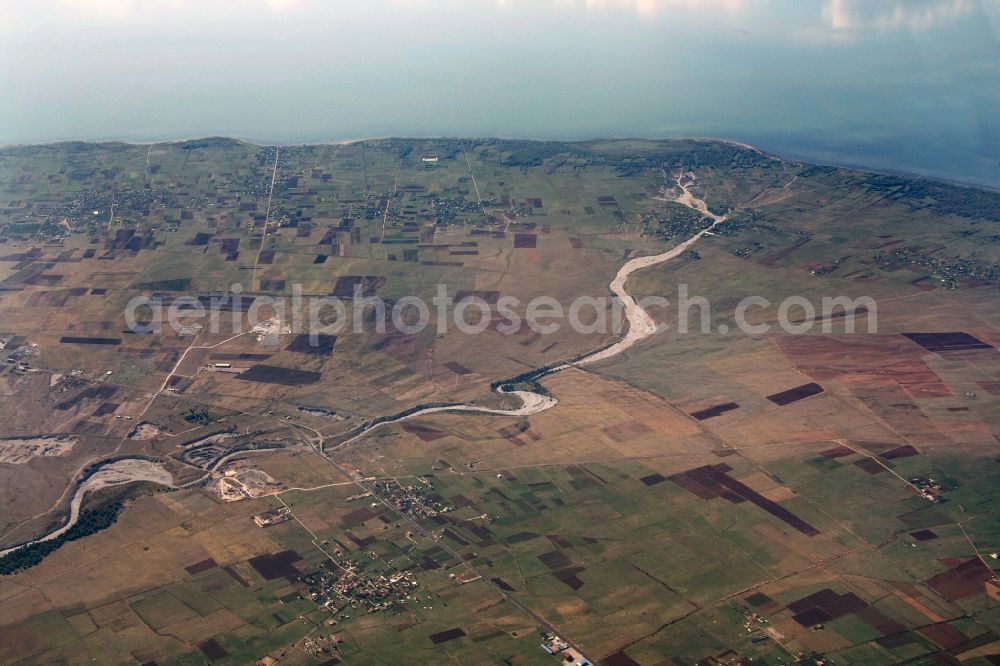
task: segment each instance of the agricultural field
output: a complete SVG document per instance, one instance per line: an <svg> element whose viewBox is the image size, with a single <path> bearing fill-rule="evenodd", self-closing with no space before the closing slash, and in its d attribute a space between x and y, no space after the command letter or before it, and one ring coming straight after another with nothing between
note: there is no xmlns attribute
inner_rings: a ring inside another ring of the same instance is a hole
<svg viewBox="0 0 1000 666"><path fill-rule="evenodd" d="M0 150L0 663L259 664L557 663L575 650L600 664L997 663L1000 659L1000 354L1000 194L929 181L788 162L736 144L707 141L604 141L560 143L391 139L322 146L258 146L224 138L148 145L67 143ZM606 298L580 316L612 325L543 332L528 323L531 299L601 299L624 263L666 251L698 234L696 245L627 279L629 295L669 299L646 309L658 332L592 365L581 360L624 336L622 309ZM442 288L465 309L466 332L453 319L409 333L417 314L407 301L433 302ZM524 411L505 387L529 391L547 407ZM556 635L568 649L554 657L541 648ZM322 302L322 308L300 316L295 303ZM402 320L380 327L380 305ZM519 324L497 312L506 297Z"/></svg>

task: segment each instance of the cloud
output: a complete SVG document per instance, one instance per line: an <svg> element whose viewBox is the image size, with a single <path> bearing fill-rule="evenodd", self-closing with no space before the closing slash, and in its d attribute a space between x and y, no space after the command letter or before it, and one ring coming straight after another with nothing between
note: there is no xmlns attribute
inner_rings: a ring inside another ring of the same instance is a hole
<svg viewBox="0 0 1000 666"><path fill-rule="evenodd" d="M971 0L826 0L822 11L823 18L829 27L838 30L858 30L895 31L901 29L926 29L945 21L949 21L972 12L979 7L979 3Z"/></svg>
<svg viewBox="0 0 1000 666"><path fill-rule="evenodd" d="M136 11L136 4L134 0L60 0L59 4L63 10L94 16L102 16L117 19L125 19Z"/></svg>
<svg viewBox="0 0 1000 666"><path fill-rule="evenodd" d="M580 7L590 10L605 9L619 9L630 10L642 16L650 16L681 9L695 10L704 9L715 9L736 10L741 8L744 0L556 0L557 4Z"/></svg>
<svg viewBox="0 0 1000 666"><path fill-rule="evenodd" d="M181 12L201 9L233 11L252 11L262 7L274 12L284 12L306 4L311 0L36 0L28 10L47 10L95 19L115 20L120 21L130 19L142 14L155 15L159 12ZM0 0L0 5L6 4L6 0Z"/></svg>
<svg viewBox="0 0 1000 666"><path fill-rule="evenodd" d="M429 8L438 8L454 5L461 7L471 4L500 9L516 9L520 7L535 7L541 4L546 4L562 8L597 11L602 10L615 10L628 11L645 16L651 16L677 10L693 10L710 9L737 10L744 6L746 0L393 0L395 5Z"/></svg>
<svg viewBox="0 0 1000 666"><path fill-rule="evenodd" d="M261 12L280 13L301 9L326 9L349 7L354 0L236 0L34 0L31 4L17 0L0 0L0 17L7 13L23 20L45 15L76 18L96 22L118 22L174 14L233 12L248 13ZM387 7L410 7L418 9L462 9L470 4L501 9L513 9L536 6L543 2L559 7L589 11L611 10L632 12L642 16L662 15L674 11L724 10L729 11L741 9L746 0L387 0Z"/></svg>

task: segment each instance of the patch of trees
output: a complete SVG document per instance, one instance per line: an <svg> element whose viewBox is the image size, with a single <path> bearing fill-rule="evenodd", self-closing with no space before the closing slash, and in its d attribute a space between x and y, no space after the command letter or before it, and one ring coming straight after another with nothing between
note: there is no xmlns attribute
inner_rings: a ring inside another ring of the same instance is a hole
<svg viewBox="0 0 1000 666"><path fill-rule="evenodd" d="M392 151L402 160L406 160L411 164L418 163L424 156L436 156L443 160L454 159L462 152L465 142L455 139L443 139L427 140L394 138L378 141L376 145L382 150ZM408 160L411 156L413 160Z"/></svg>
<svg viewBox="0 0 1000 666"><path fill-rule="evenodd" d="M881 193L896 201L905 200L918 208L928 207L938 213L992 221L1000 221L1000 192L992 190L957 185L925 178L916 179L905 176L861 172L829 166L817 165L805 165L799 175L804 179L836 175L849 178L849 184L862 186L870 192Z"/></svg>
<svg viewBox="0 0 1000 666"><path fill-rule="evenodd" d="M936 212L992 221L1000 221L1000 192L982 189L964 187L928 181L917 181L906 187L906 192L909 196L917 198L931 198L934 202L932 207Z"/></svg>
<svg viewBox="0 0 1000 666"><path fill-rule="evenodd" d="M0 575L10 575L37 565L47 556L68 542L78 540L106 529L115 523L128 500L149 489L147 484L127 484L132 487L118 487L108 494L82 508L77 522L68 530L57 538L25 546L0 557Z"/></svg>
<svg viewBox="0 0 1000 666"><path fill-rule="evenodd" d="M501 165L509 167L539 167L547 160L561 155L588 156L587 152L572 144L561 142L542 142L507 140L495 141L491 147L501 152Z"/></svg>
<svg viewBox="0 0 1000 666"><path fill-rule="evenodd" d="M826 165L810 164L803 164L799 176L803 179L815 178L834 175L840 170L836 167Z"/></svg>
<svg viewBox="0 0 1000 666"><path fill-rule="evenodd" d="M433 402L420 404L393 415L382 416L371 420L364 421L351 430L341 435L339 439L344 441L372 427L401 420L418 412L428 408L451 407L457 406L461 403L441 402Z"/></svg>
<svg viewBox="0 0 1000 666"><path fill-rule="evenodd" d="M548 395L548 392L540 385L539 380L551 373L562 364L558 365L548 365L528 371L507 379L495 381L491 383L491 390L515 391L520 390Z"/></svg>
<svg viewBox="0 0 1000 666"><path fill-rule="evenodd" d="M769 165L773 159L759 152L733 144L716 141L676 140L636 143L632 142L612 143L593 141L575 143L563 142L545 142L514 140L495 140L478 144L501 153L500 165L508 167L538 167L552 160L563 158L585 159L590 166L602 166L614 168L623 176L633 176L650 169L671 168L694 168L707 166L745 168Z"/></svg>
<svg viewBox="0 0 1000 666"><path fill-rule="evenodd" d="M204 425L213 422L215 419L211 417L211 416L207 410L192 410L184 415L184 419L189 423L195 423Z"/></svg>
<svg viewBox="0 0 1000 666"><path fill-rule="evenodd" d="M188 151L205 148L231 148L243 145L240 141L233 139L222 137L206 137L208 138L184 141L179 144L180 148Z"/></svg>

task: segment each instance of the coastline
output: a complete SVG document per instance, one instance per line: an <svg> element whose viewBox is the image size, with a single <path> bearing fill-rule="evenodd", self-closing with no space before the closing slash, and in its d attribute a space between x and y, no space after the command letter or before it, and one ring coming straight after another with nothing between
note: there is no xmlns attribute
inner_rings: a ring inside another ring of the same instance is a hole
<svg viewBox="0 0 1000 666"><path fill-rule="evenodd" d="M690 141L720 143L751 151L768 158L786 162L828 168L838 168L862 173L913 179L923 179L956 187L978 189L1000 193L1000 161L998 165L997 183L992 184L970 179L961 179L933 173L920 173L902 168L890 168L868 165L856 161L856 156L839 160L810 157L804 152L771 149L736 139L719 136L693 135L687 136L641 137L617 136L563 139L497 135L493 136L423 136L400 134L390 134L315 141L288 142L209 134L205 135L157 140L105 139L57 139L48 141L0 143L0 151L77 144L92 146L118 145L134 147L149 147L161 144L174 145L198 141L223 140L260 147L333 146L346 146L369 141L407 140L412 141L475 141L504 140L536 143L587 144L611 141L659 142Z"/></svg>

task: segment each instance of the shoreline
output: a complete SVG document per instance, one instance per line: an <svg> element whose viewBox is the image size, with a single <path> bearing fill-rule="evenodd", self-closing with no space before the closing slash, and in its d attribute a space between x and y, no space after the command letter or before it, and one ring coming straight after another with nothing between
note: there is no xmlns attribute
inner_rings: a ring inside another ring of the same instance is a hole
<svg viewBox="0 0 1000 666"><path fill-rule="evenodd" d="M376 135L337 140L305 141L298 142L272 141L231 136L209 134L197 136L156 140L108 139L57 139L46 141L0 143L0 150L80 144L89 146L118 145L137 147L152 147L160 144L173 145L197 141L218 140L231 141L258 147L345 146L371 141L405 140L414 141L476 141L497 140L520 141L543 144L548 143L582 144L609 141L665 142L682 141L711 142L738 147L778 161L822 167L837 168L868 174L927 180L957 187L1000 192L1000 174L995 184L960 179L934 174L865 165L848 158L841 161L836 161L798 156L795 152L771 150L739 140L723 137L698 135L645 138L624 136L563 139L514 136L423 136L399 134Z"/></svg>

